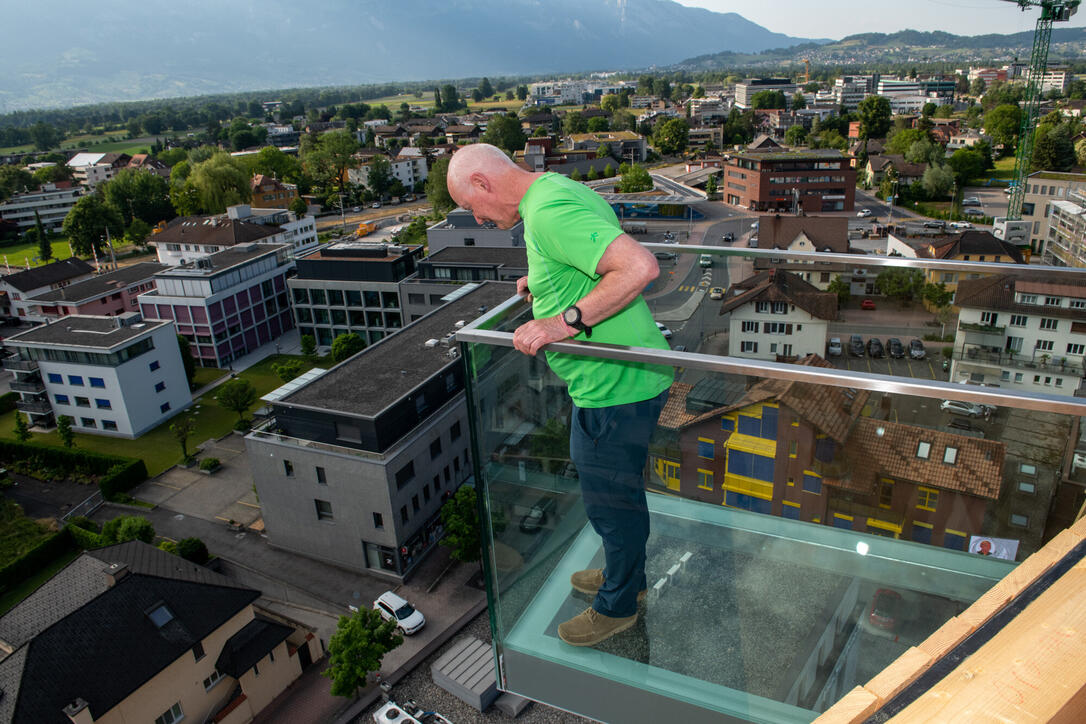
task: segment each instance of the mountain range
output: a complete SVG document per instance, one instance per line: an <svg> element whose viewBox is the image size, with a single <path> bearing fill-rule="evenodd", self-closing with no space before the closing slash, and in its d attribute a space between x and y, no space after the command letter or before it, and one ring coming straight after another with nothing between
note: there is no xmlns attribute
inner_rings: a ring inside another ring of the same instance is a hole
<svg viewBox="0 0 1086 724"><path fill-rule="evenodd" d="M283 87L342 85L445 78L513 76L652 67L726 49L749 53L811 41L772 32L733 13L717 13L664 0L442 0L326 0L317 4L283 0L190 0L186 3L136 2L129 0L51 0L46 3L14 3L6 9L0 36L0 111Z"/></svg>

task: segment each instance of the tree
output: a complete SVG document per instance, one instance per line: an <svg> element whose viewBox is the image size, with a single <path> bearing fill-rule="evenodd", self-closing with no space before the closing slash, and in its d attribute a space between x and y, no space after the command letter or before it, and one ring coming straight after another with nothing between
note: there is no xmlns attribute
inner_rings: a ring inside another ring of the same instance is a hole
<svg viewBox="0 0 1086 724"><path fill-rule="evenodd" d="M189 537L177 541L177 555L184 559L203 566L209 559L209 552L205 543L199 537Z"/></svg>
<svg viewBox="0 0 1086 724"><path fill-rule="evenodd" d="M1002 104L991 109L984 117L984 130L992 139L995 144L1004 146L1005 150L1013 147L1016 143L1021 120L1021 108L1016 104Z"/></svg>
<svg viewBox="0 0 1086 724"><path fill-rule="evenodd" d="M569 176L570 180L579 182L583 180L583 177L580 171L576 167L570 172Z"/></svg>
<svg viewBox="0 0 1086 724"><path fill-rule="evenodd" d="M308 213L308 205L304 199L300 197L298 197L291 202L288 208L294 213L296 217L300 219Z"/></svg>
<svg viewBox="0 0 1086 724"><path fill-rule="evenodd" d="M34 212L35 218L35 226L37 237L39 261L48 262L53 256L51 242L40 218L39 212L36 208Z"/></svg>
<svg viewBox="0 0 1086 724"><path fill-rule="evenodd" d="M17 440L24 443L29 441L32 437L26 417L23 413L16 411L15 414L14 428L13 432Z"/></svg>
<svg viewBox="0 0 1086 724"><path fill-rule="evenodd" d="M791 110L799 110L807 108L807 103L805 95L801 92L797 92L792 96L791 103Z"/></svg>
<svg viewBox="0 0 1086 724"><path fill-rule="evenodd" d="M930 102L924 104L921 111L921 115L924 117L930 117L934 114L938 107L936 103Z"/></svg>
<svg viewBox="0 0 1086 724"><path fill-rule="evenodd" d="M612 178L615 174L615 170L612 164L608 163L603 170L603 176L606 178Z"/></svg>
<svg viewBox="0 0 1086 724"><path fill-rule="evenodd" d="M494 89L491 83L487 77L483 77L482 81L480 83L479 88L484 98L488 98L494 95Z"/></svg>
<svg viewBox="0 0 1086 724"><path fill-rule="evenodd" d="M137 540L150 544L155 539L155 529L149 520L143 516L123 515L114 518L104 524L100 535L104 543L109 545Z"/></svg>
<svg viewBox="0 0 1086 724"><path fill-rule="evenodd" d="M894 129L888 138L885 147L887 153L905 155L915 143L930 142L929 134L921 129Z"/></svg>
<svg viewBox="0 0 1086 724"><path fill-rule="evenodd" d="M145 247L153 230L151 226L139 218L135 218L129 225L125 232L124 237L127 242L134 244L140 247Z"/></svg>
<svg viewBox="0 0 1086 724"><path fill-rule="evenodd" d="M243 157L243 161L248 168L251 174L261 174L274 177L281 180L294 183L303 180L302 165L298 159L273 146L266 146L255 154Z"/></svg>
<svg viewBox="0 0 1086 724"><path fill-rule="evenodd" d="M29 127L29 134L36 149L40 151L45 151L56 147L63 138L63 134L56 128L50 124L40 121Z"/></svg>
<svg viewBox="0 0 1086 724"><path fill-rule="evenodd" d="M923 138L912 143L906 151L904 155L907 162L920 164L928 164L932 159L932 153L936 146L928 138Z"/></svg>
<svg viewBox="0 0 1086 724"><path fill-rule="evenodd" d="M529 90L526 85L518 85L516 89L516 96L518 100L522 101L526 100Z"/></svg>
<svg viewBox="0 0 1086 724"><path fill-rule="evenodd" d="M624 163L620 168L621 179L617 186L619 193L632 193L651 190L654 186L650 174L641 166L635 163L632 167Z"/></svg>
<svg viewBox="0 0 1086 724"><path fill-rule="evenodd" d="M842 279L842 275L838 275L827 285L827 291L837 295L838 301L841 305L846 304L849 300L851 296L851 291L850 284Z"/></svg>
<svg viewBox="0 0 1086 724"><path fill-rule="evenodd" d="M904 303L915 299L922 289L924 284L923 272L919 269L887 268L879 273L875 281L875 288L883 295L896 298Z"/></svg>
<svg viewBox="0 0 1086 724"><path fill-rule="evenodd" d="M169 184L166 179L147 170L139 169L122 169L109 181L103 186L104 200L121 213L125 226L130 225L135 217L153 226L160 221L172 219L176 215L169 196Z"/></svg>
<svg viewBox="0 0 1086 724"><path fill-rule="evenodd" d="M341 334L334 338L331 347L331 353L333 361L337 363L341 362L351 357L361 351L365 348L365 343L357 333L352 333Z"/></svg>
<svg viewBox="0 0 1086 724"><path fill-rule="evenodd" d="M979 150L965 149L958 149L947 160L947 164L954 173L954 177L960 188L965 186L970 180L980 178L985 169L985 160L983 155Z"/></svg>
<svg viewBox="0 0 1086 724"><path fill-rule="evenodd" d="M860 122L860 136L861 140L884 137L890 128L892 113L889 101L886 97L877 95L868 97L861 101L857 109Z"/></svg>
<svg viewBox="0 0 1086 724"><path fill-rule="evenodd" d="M74 433L71 426L72 422L72 418L66 415L61 415L56 418L57 429L57 433L62 443L65 448L71 448L75 446Z"/></svg>
<svg viewBox="0 0 1086 724"><path fill-rule="evenodd" d="M1036 171L1040 170L1057 171L1068 171L1074 166L1076 158L1069 125L1061 123L1055 126L1046 124L1038 127L1033 153L1031 168Z"/></svg>
<svg viewBox="0 0 1086 724"><path fill-rule="evenodd" d="M187 448L188 439L195 430L197 423L195 418L191 415L186 415L176 419L170 423L169 429L174 437L178 442L181 448L184 460L187 464L192 458Z"/></svg>
<svg viewBox="0 0 1086 724"><path fill-rule="evenodd" d="M62 227L70 242L73 253L82 256L89 256L102 250L107 230L112 236L119 237L124 234L124 224L120 213L112 206L104 202L99 194L92 193L79 198L65 218Z"/></svg>
<svg viewBox="0 0 1086 724"><path fill-rule="evenodd" d="M954 111L953 105L945 104L937 107L933 115L934 118L941 118L948 119L953 117Z"/></svg>
<svg viewBox="0 0 1086 724"><path fill-rule="evenodd" d="M194 165L184 183L184 189L190 192L198 210L197 213L214 214L225 213L226 207L247 202L251 199L250 175L239 161L224 151L217 151L207 160Z"/></svg>
<svg viewBox="0 0 1086 724"><path fill-rule="evenodd" d="M300 340L300 349L303 355L308 359L312 360L316 358L316 351L317 347L315 338L311 335L301 335Z"/></svg>
<svg viewBox="0 0 1086 724"><path fill-rule="evenodd" d="M431 204L434 212L443 216L457 207L448 191L446 179L449 161L449 157L445 156L436 161L430 170L424 186L427 197Z"/></svg>
<svg viewBox="0 0 1086 724"><path fill-rule="evenodd" d="M220 406L237 413L240 421L244 420L244 415L252 404L258 399L258 394L251 382L243 378L235 378L220 386L216 398Z"/></svg>
<svg viewBox="0 0 1086 724"><path fill-rule="evenodd" d="M486 131L483 135L481 140L497 147L511 154L524 148L527 139L522 129L520 119L514 114L507 114L492 117L488 122Z"/></svg>
<svg viewBox="0 0 1086 724"><path fill-rule="evenodd" d="M31 173L22 168L10 164L0 165L0 202L9 198L15 193L33 188L34 179Z"/></svg>
<svg viewBox="0 0 1086 724"><path fill-rule="evenodd" d="M385 621L377 611L371 608L361 608L349 617L341 616L335 632L328 642L329 665L321 674L332 680L331 694L338 696L353 698L360 687L364 686L369 673L379 671L383 656L403 643L403 637L397 633L395 620Z"/></svg>
<svg viewBox="0 0 1086 724"><path fill-rule="evenodd" d="M446 84L441 89L441 110L445 112L454 112L466 105L460 98L459 94L455 86L451 84Z"/></svg>
<svg viewBox="0 0 1086 724"><path fill-rule="evenodd" d="M290 359L278 364L273 364L272 369L275 374L280 377L284 383L293 380L301 374L304 364L301 360L294 359Z"/></svg>
<svg viewBox="0 0 1086 724"><path fill-rule="evenodd" d="M570 111L565 114L562 123L562 130L564 135L569 135L583 133L588 131L587 121L581 113L576 111Z"/></svg>
<svg viewBox="0 0 1086 724"><path fill-rule="evenodd" d="M945 283L940 282L938 283L925 283L922 289L922 298L934 307L940 308L949 306L955 294L951 291L946 289Z"/></svg>
<svg viewBox="0 0 1086 724"><path fill-rule="evenodd" d="M987 88L986 80L978 77L971 82L969 89L969 94L975 97L979 97L983 96Z"/></svg>
<svg viewBox="0 0 1086 724"><path fill-rule="evenodd" d="M306 172L324 184L333 185L342 190L346 181L347 169L357 167L358 161L354 156L360 147L354 135L344 130L323 133L303 157L303 166Z"/></svg>
<svg viewBox="0 0 1086 724"><path fill-rule="evenodd" d="M806 141L808 134L807 128L800 124L796 124L789 127L785 133L785 143L790 146L797 146L801 145Z"/></svg>
<svg viewBox="0 0 1086 724"><path fill-rule="evenodd" d="M587 123L587 131L593 133L600 133L609 131L610 125L609 120L603 116L592 116Z"/></svg>
<svg viewBox="0 0 1086 724"><path fill-rule="evenodd" d="M954 173L948 168L944 166L929 166L924 172L921 181L921 186L930 199L940 198L947 195L954 183L955 179Z"/></svg>
<svg viewBox="0 0 1086 724"><path fill-rule="evenodd" d="M750 98L750 106L754 109L785 109L787 106L787 98L783 92L778 90L764 90L756 93Z"/></svg>
<svg viewBox="0 0 1086 724"><path fill-rule="evenodd" d="M653 135L653 146L662 154L669 155L683 152L686 148L688 143L689 125L685 119L673 118L656 125Z"/></svg>
<svg viewBox="0 0 1086 724"><path fill-rule="evenodd" d="M481 556L480 521L478 515L476 492L474 488L468 485L462 485L448 501L441 507L441 518L445 533L439 544L450 548L450 556L456 561L467 562L479 560Z"/></svg>
<svg viewBox="0 0 1086 724"><path fill-rule="evenodd" d="M616 94L610 93L601 98L600 104L601 110L602 110L608 113L612 113L621 107L620 97Z"/></svg>
<svg viewBox="0 0 1086 724"><path fill-rule="evenodd" d="M706 181L706 193L709 195L715 194L717 191L717 180L715 175L710 175Z"/></svg>
<svg viewBox="0 0 1086 724"><path fill-rule="evenodd" d="M192 386L195 378L195 360L191 351L191 343L184 335L178 334L176 337L187 381L190 387Z"/></svg>
<svg viewBox="0 0 1086 724"><path fill-rule="evenodd" d="M389 191L394 180L395 180L391 170L391 164L388 158L382 155L376 155L368 162L367 182L367 186L377 199L381 199Z"/></svg>
<svg viewBox="0 0 1086 724"><path fill-rule="evenodd" d="M1075 143L1074 148L1076 161L1079 166L1086 166L1086 139L1082 139Z"/></svg>

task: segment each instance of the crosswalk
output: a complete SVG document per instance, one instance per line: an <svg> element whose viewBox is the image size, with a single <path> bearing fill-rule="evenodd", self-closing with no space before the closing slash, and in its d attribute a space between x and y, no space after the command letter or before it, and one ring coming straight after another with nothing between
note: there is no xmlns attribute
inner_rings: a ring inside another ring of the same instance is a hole
<svg viewBox="0 0 1086 724"><path fill-rule="evenodd" d="M679 287L677 291L682 292L692 292L703 291L706 289L693 285L683 285Z"/></svg>

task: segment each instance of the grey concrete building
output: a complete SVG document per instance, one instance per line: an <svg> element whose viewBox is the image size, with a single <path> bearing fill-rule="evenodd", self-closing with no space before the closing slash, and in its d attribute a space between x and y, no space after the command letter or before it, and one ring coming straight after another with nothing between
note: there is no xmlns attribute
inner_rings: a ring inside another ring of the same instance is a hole
<svg viewBox="0 0 1086 724"><path fill-rule="evenodd" d="M421 255L422 247L358 241L342 241L322 247L296 261L297 275L287 281L292 297L296 325L302 335L313 335L319 347L329 347L336 336L352 332L358 334L368 346L403 327L406 320L398 284L416 271L416 258Z"/></svg>
<svg viewBox="0 0 1086 724"><path fill-rule="evenodd" d="M386 337L341 364L302 383L290 383L264 398L273 409L273 418L246 437L247 451L271 544L347 568L399 580L406 578L441 537L440 504L470 475L469 441L463 365L449 336L459 327L515 294L513 284L488 281L467 294Z"/></svg>
<svg viewBox="0 0 1086 724"><path fill-rule="evenodd" d="M446 218L427 229L428 248L431 254L450 246L503 247L525 247L523 223L519 223L509 230L499 229L491 223L483 225L478 224L470 212L463 209L458 208L448 214Z"/></svg>
<svg viewBox="0 0 1086 724"><path fill-rule="evenodd" d="M413 321L454 299L466 289L477 287L479 282L490 280L515 282L518 278L527 274L527 256L524 248L470 247L447 247L419 261L417 273L400 282L400 298L403 303L403 313L408 320Z"/></svg>

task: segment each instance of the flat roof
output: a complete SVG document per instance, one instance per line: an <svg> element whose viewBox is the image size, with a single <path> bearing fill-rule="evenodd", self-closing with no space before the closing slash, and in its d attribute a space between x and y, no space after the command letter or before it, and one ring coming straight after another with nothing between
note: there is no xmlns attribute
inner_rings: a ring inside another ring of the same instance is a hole
<svg viewBox="0 0 1086 724"><path fill-rule="evenodd" d="M73 315L60 318L54 322L25 331L6 339L5 344L30 346L45 345L68 347L90 348L107 350L145 335L162 326L173 323L168 320L142 320L129 325L122 325L120 317L80 315Z"/></svg>
<svg viewBox="0 0 1086 724"><path fill-rule="evenodd" d="M467 263L498 264L506 266L519 267L527 267L527 260L526 249L522 247L487 247L475 246L471 247L455 246L449 246L435 252L421 261L440 263Z"/></svg>
<svg viewBox="0 0 1086 724"><path fill-rule="evenodd" d="M849 155L835 149L809 149L811 150L779 151L746 151L734 152L728 155L733 157L760 160L782 160L812 158L848 159Z"/></svg>
<svg viewBox="0 0 1086 724"><path fill-rule="evenodd" d="M430 347L425 344L430 339L439 340L456 331L456 321L470 322L481 315L480 308L491 309L515 295L515 284L508 282L486 281L474 290L428 314L336 366L307 385L283 397L281 402L367 417L373 417L452 363L459 363L459 357L449 357L450 348L440 344Z"/></svg>
<svg viewBox="0 0 1086 724"><path fill-rule="evenodd" d="M67 302L79 304L113 292L123 291L128 285L151 278L158 272L168 269L168 265L151 262L142 262L131 266L125 267L56 289L31 298L28 301L43 302Z"/></svg>
<svg viewBox="0 0 1086 724"><path fill-rule="evenodd" d="M237 266L243 265L263 256L275 253L282 249L288 249L290 245L253 243L218 252L186 264L174 267L170 267L160 272L155 276L213 276L227 271Z"/></svg>

